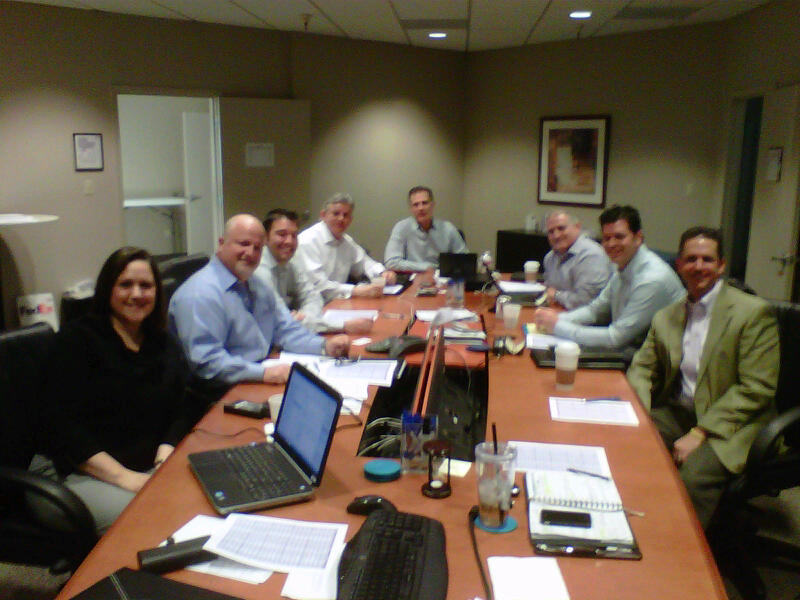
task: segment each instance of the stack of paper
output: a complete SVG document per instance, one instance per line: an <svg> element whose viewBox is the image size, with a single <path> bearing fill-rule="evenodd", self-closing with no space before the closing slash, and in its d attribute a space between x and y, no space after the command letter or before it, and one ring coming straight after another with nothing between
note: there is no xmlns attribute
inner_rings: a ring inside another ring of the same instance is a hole
<svg viewBox="0 0 800 600"><path fill-rule="evenodd" d="M215 560L187 567L192 570L255 584L265 582L274 571L287 572L288 576L282 592L283 596L300 599L335 599L338 562L345 545L347 524L309 522L254 515L234 514L224 519L202 515L197 516L177 531L172 537L177 542L208 535L212 536L203 548L221 556Z"/></svg>

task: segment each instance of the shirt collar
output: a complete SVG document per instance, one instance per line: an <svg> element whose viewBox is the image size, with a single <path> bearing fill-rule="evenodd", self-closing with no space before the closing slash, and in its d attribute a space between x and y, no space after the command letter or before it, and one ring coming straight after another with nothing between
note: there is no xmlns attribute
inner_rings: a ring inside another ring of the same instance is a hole
<svg viewBox="0 0 800 600"><path fill-rule="evenodd" d="M319 221L323 232L324 242L327 245L338 245L346 239L347 233L343 234L342 238L338 239L333 235L328 226L324 221Z"/></svg>
<svg viewBox="0 0 800 600"><path fill-rule="evenodd" d="M646 260L646 256L648 252L646 245L643 242L639 247L634 255L624 269L618 271L620 276L623 280L630 281L633 277L634 273L638 270L640 265Z"/></svg>
<svg viewBox="0 0 800 600"><path fill-rule="evenodd" d="M414 220L415 227L420 231L424 233L427 233L432 230L436 229L436 219L432 217L431 226L427 231L423 229L419 223L418 223L414 217L410 217Z"/></svg>
<svg viewBox="0 0 800 600"><path fill-rule="evenodd" d="M238 279L221 261L215 254L211 259L209 264L210 264L222 287L227 290L234 286L238 280Z"/></svg>
<svg viewBox="0 0 800 600"><path fill-rule="evenodd" d="M261 265L262 265L271 270L274 267L278 265L278 264L268 247L265 245L262 250Z"/></svg>
<svg viewBox="0 0 800 600"><path fill-rule="evenodd" d="M722 279L720 278L711 289L696 302L692 302L687 294L686 301L690 310L698 305L703 307L705 315L709 312L713 306L722 286Z"/></svg>

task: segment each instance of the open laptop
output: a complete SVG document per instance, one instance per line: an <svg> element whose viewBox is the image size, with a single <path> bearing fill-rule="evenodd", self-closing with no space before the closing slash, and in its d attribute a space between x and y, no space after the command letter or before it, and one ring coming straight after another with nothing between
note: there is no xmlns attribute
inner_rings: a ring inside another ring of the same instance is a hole
<svg viewBox="0 0 800 600"><path fill-rule="evenodd" d="M477 253L440 253L439 258L439 272L440 276L465 281L465 290L470 291L479 290L485 285L493 281L491 277L487 274L481 274L477 273Z"/></svg>
<svg viewBox="0 0 800 600"><path fill-rule="evenodd" d="M280 412L276 420L273 441L190 454L188 458L192 469L215 510L223 515L233 512L245 512L309 499L321 481L342 403L342 395L301 365L295 362L289 375Z"/></svg>

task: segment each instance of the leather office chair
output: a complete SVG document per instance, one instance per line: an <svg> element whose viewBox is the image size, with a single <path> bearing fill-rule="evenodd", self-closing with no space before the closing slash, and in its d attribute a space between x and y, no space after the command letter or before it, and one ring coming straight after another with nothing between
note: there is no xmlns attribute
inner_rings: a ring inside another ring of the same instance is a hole
<svg viewBox="0 0 800 600"><path fill-rule="evenodd" d="M775 398L778 415L761 430L749 452L744 472L733 480L723 496L711 533L723 572L729 570L730 578L745 598L766 598L765 586L756 570L756 556L777 556L800 565L800 547L769 538L758 536L755 521L747 506L748 501L759 496L776 496L783 490L800 486L800 369L798 363L800 352L800 304L782 302L774 305L779 328L781 355L778 384ZM785 447L783 452L779 452L782 442Z"/></svg>
<svg viewBox="0 0 800 600"><path fill-rule="evenodd" d="M0 407L2 418L0 427L0 561L49 567L52 573L73 572L97 541L94 519L83 502L68 488L50 479L27 471L33 455L43 447L41 413L46 409L40 398L39 387L54 335L49 325L40 323L30 327L0 334ZM51 511L60 515L59 525L48 524L36 516ZM31 501L38 506L36 513L30 510Z"/></svg>
<svg viewBox="0 0 800 600"><path fill-rule="evenodd" d="M161 261L157 261L160 273L163 280L170 278L175 280L176 284L176 289L189 277L209 262L209 257L201 253L198 253L186 256L177 256Z"/></svg>

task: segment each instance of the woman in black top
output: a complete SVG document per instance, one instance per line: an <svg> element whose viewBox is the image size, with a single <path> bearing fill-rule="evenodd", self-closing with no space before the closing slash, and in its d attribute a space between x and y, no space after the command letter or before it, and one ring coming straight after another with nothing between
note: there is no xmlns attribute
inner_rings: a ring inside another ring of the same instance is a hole
<svg viewBox="0 0 800 600"><path fill-rule="evenodd" d="M70 488L84 500L95 518L99 532L104 531L172 451L188 429L184 390L188 377L188 367L179 343L166 331L161 281L155 263L147 251L126 246L114 252L105 262L98 277L93 305L89 315L66 324L57 336L46 388L46 400L51 407L50 452L59 475Z"/></svg>

